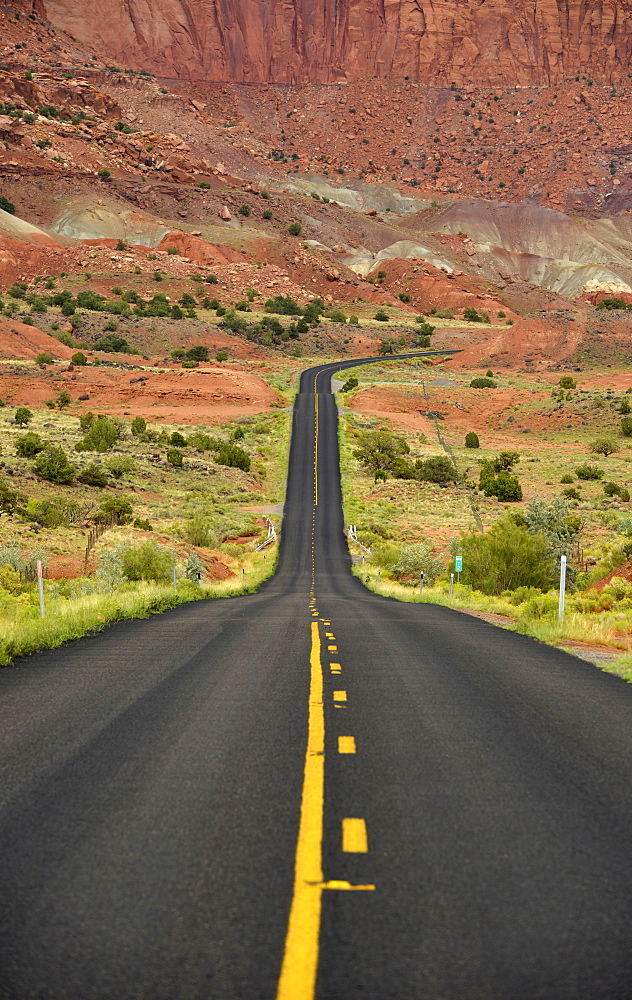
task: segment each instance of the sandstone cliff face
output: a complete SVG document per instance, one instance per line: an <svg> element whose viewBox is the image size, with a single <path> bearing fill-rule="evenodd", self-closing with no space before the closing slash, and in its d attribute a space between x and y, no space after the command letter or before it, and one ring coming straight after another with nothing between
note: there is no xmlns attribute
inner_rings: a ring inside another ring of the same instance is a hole
<svg viewBox="0 0 632 1000"><path fill-rule="evenodd" d="M107 58L166 77L261 83L328 83L372 77L410 78L437 85L470 83L493 86L557 84L580 71L600 81L614 82L626 76L632 55L632 2L628 0L489 0L194 0L100 0L99 5L81 0L29 0L52 23Z"/></svg>

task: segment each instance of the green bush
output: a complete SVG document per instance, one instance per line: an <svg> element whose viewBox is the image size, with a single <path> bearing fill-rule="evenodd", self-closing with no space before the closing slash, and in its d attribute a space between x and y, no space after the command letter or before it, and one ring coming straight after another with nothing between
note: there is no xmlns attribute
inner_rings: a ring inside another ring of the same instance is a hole
<svg viewBox="0 0 632 1000"><path fill-rule="evenodd" d="M104 487L108 485L108 475L106 470L99 464L92 462L87 465L80 473L77 478L82 483L98 487Z"/></svg>
<svg viewBox="0 0 632 1000"><path fill-rule="evenodd" d="M493 379L486 377L478 377L473 379L470 383L470 387L479 388L497 388L497 383Z"/></svg>
<svg viewBox="0 0 632 1000"><path fill-rule="evenodd" d="M0 209L10 214L15 215L15 205L11 202L3 195L0 194Z"/></svg>
<svg viewBox="0 0 632 1000"><path fill-rule="evenodd" d="M137 416L132 419L131 425L131 432L133 436L138 437L145 433L147 426L146 420L141 416Z"/></svg>
<svg viewBox="0 0 632 1000"><path fill-rule="evenodd" d="M14 419L15 423L19 426L26 426L31 420L33 416L31 410L25 407L19 407L15 413Z"/></svg>
<svg viewBox="0 0 632 1000"><path fill-rule="evenodd" d="M167 462L174 467L179 468L183 466L183 456L181 451L177 448L173 447L173 448L168 449L166 456Z"/></svg>
<svg viewBox="0 0 632 1000"><path fill-rule="evenodd" d="M526 527L517 525L512 516L505 516L497 521L487 533L468 532L461 535L461 549L463 557L462 582L490 595L499 594L506 590L514 590L519 587L536 587L545 591L556 582L555 562L549 552L545 538L542 534L530 534Z"/></svg>
<svg viewBox="0 0 632 1000"><path fill-rule="evenodd" d="M571 376L567 375L560 378L558 385L565 390L574 389L576 388L576 383L575 379Z"/></svg>
<svg viewBox="0 0 632 1000"><path fill-rule="evenodd" d="M109 520L112 516L119 525L131 524L133 517L133 508L130 501L121 497L112 497L102 502L94 519L97 523Z"/></svg>
<svg viewBox="0 0 632 1000"><path fill-rule="evenodd" d="M228 361L229 353L227 349L221 349L216 352L215 359L218 362Z"/></svg>
<svg viewBox="0 0 632 1000"><path fill-rule="evenodd" d="M359 380L355 377L352 376L342 385L341 390L343 392L348 392L356 388L359 384Z"/></svg>
<svg viewBox="0 0 632 1000"><path fill-rule="evenodd" d="M186 356L188 360L201 361L205 362L209 360L209 351L207 347L203 345L197 345L186 351Z"/></svg>
<svg viewBox="0 0 632 1000"><path fill-rule="evenodd" d="M278 295L266 301L264 306L265 312L283 315L297 315L302 312L301 308L291 296Z"/></svg>
<svg viewBox="0 0 632 1000"><path fill-rule="evenodd" d="M82 441L75 446L76 451L89 451L104 452L112 448L115 443L119 438L120 434L119 428L113 420L101 414L91 422L89 429Z"/></svg>
<svg viewBox="0 0 632 1000"><path fill-rule="evenodd" d="M412 300L410 294L403 292L398 294L398 296L400 300L404 303L408 303Z"/></svg>
<svg viewBox="0 0 632 1000"><path fill-rule="evenodd" d="M216 460L218 464L230 467L239 468L246 472L250 471L251 461L249 456L246 451L237 445L226 442L222 444L218 451Z"/></svg>
<svg viewBox="0 0 632 1000"><path fill-rule="evenodd" d="M120 558L124 576L131 581L153 581L157 582L170 580L173 572L174 560L172 554L165 548L158 545L151 539L134 546L124 547L120 552Z"/></svg>
<svg viewBox="0 0 632 1000"><path fill-rule="evenodd" d="M262 214L263 218L267 220L273 219L272 218L273 214L271 210L269 209L265 209Z"/></svg>
<svg viewBox="0 0 632 1000"><path fill-rule="evenodd" d="M67 485L71 484L75 478L76 467L70 463L62 447L49 446L39 454L33 466L33 470L39 477L56 484Z"/></svg>
<svg viewBox="0 0 632 1000"><path fill-rule="evenodd" d="M386 431L368 431L358 435L358 446L353 452L354 457L364 466L366 470L374 474L379 471L388 472L398 478L413 478L414 474L413 466L403 457L411 452L405 439Z"/></svg>
<svg viewBox="0 0 632 1000"><path fill-rule="evenodd" d="M107 353L122 353L131 354L136 353L130 346L125 338L114 336L111 332L105 336L97 340L93 345L95 350L101 351Z"/></svg>
<svg viewBox="0 0 632 1000"><path fill-rule="evenodd" d="M388 313L384 310L379 309L374 315L374 320L381 322L386 322L390 319Z"/></svg>
<svg viewBox="0 0 632 1000"><path fill-rule="evenodd" d="M169 439L169 443L173 446L179 448L186 447L187 441L180 432L174 431L171 435Z"/></svg>
<svg viewBox="0 0 632 1000"><path fill-rule="evenodd" d="M115 455L105 461L105 465L112 476L117 480L121 479L124 475L129 474L136 469L136 463L132 457L124 455Z"/></svg>
<svg viewBox="0 0 632 1000"><path fill-rule="evenodd" d="M613 439L604 437L597 439L589 444L589 451L595 454L599 454L607 457L618 450L618 445Z"/></svg>
<svg viewBox="0 0 632 1000"><path fill-rule="evenodd" d="M83 352L79 351L72 356L71 360L74 365L79 366L83 366L87 365L88 361L86 356Z"/></svg>
<svg viewBox="0 0 632 1000"><path fill-rule="evenodd" d="M424 460L418 459L415 464L415 478L421 481L437 483L444 483L456 481L458 477L454 462L446 455L438 455Z"/></svg>
<svg viewBox="0 0 632 1000"><path fill-rule="evenodd" d="M295 236L299 236L302 230L301 224L297 222L294 222L289 225L287 230L289 234Z"/></svg>
<svg viewBox="0 0 632 1000"><path fill-rule="evenodd" d="M246 217L250 217L251 211L250 206L244 203L239 208L239 212L242 216Z"/></svg>
<svg viewBox="0 0 632 1000"><path fill-rule="evenodd" d="M396 579L409 578L418 578L422 571L424 574L424 582L431 585L434 581L443 571L442 561L434 555L429 544L425 543L414 543L402 546L397 562L389 567L390 571Z"/></svg>
<svg viewBox="0 0 632 1000"><path fill-rule="evenodd" d="M624 436L632 436L632 417L624 417L621 421L621 431Z"/></svg>
<svg viewBox="0 0 632 1000"><path fill-rule="evenodd" d="M477 449L480 447L479 436L474 432L467 432L465 439L465 447L471 449Z"/></svg>
<svg viewBox="0 0 632 1000"><path fill-rule="evenodd" d="M47 352L40 352L35 358L35 364L40 365L47 365L52 364L54 360L52 355Z"/></svg>
<svg viewBox="0 0 632 1000"><path fill-rule="evenodd" d="M630 403L627 397L623 396L620 401L619 412L624 415L629 414L632 410Z"/></svg>
<svg viewBox="0 0 632 1000"><path fill-rule="evenodd" d="M576 468L575 471L577 478L584 481L595 480L601 480L604 476L604 470L597 466L584 463L584 464Z"/></svg>
<svg viewBox="0 0 632 1000"><path fill-rule="evenodd" d="M196 513L185 522L182 529L182 537L191 544L198 547L209 548L214 548L217 544L217 533L209 518L200 512Z"/></svg>
<svg viewBox="0 0 632 1000"><path fill-rule="evenodd" d="M32 431L16 439L16 454L21 457L29 458L34 457L44 450L48 446L48 442L42 440L38 434Z"/></svg>

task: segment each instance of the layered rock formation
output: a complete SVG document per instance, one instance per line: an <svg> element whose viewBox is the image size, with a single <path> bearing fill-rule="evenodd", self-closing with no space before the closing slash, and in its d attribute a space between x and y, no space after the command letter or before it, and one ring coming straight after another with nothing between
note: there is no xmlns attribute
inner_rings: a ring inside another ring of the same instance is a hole
<svg viewBox="0 0 632 1000"><path fill-rule="evenodd" d="M106 58L165 77L260 83L328 83L373 77L410 78L437 85L471 83L487 86L551 85L579 72L612 84L626 76L632 56L632 2L626 0L495 0L291 0L161 0L103 0L97 5L81 0L25 0L35 11Z"/></svg>

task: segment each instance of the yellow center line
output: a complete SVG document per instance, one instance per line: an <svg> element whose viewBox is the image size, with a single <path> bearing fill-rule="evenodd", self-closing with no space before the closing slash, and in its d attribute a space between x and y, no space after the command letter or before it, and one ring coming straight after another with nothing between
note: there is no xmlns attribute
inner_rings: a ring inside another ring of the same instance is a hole
<svg viewBox="0 0 632 1000"><path fill-rule="evenodd" d="M342 821L342 851L348 853L368 853L368 840L365 820L361 818L344 818Z"/></svg>
<svg viewBox="0 0 632 1000"><path fill-rule="evenodd" d="M356 747L355 738L352 736L338 736L338 753L343 754L356 754Z"/></svg>
<svg viewBox="0 0 632 1000"><path fill-rule="evenodd" d="M324 798L325 731L323 697L323 680L320 656L320 640L317 622L311 622L310 684L307 745L295 866L294 886L283 960L276 1000L314 1000L319 949L319 937L323 887L322 852Z"/></svg>

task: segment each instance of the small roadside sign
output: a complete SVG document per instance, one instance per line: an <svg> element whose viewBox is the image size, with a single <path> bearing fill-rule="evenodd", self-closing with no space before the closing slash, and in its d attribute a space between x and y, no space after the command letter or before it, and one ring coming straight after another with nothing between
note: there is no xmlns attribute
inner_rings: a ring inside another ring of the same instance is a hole
<svg viewBox="0 0 632 1000"><path fill-rule="evenodd" d="M461 557L460 555L455 557L455 572L460 573L462 570L462 555Z"/></svg>

